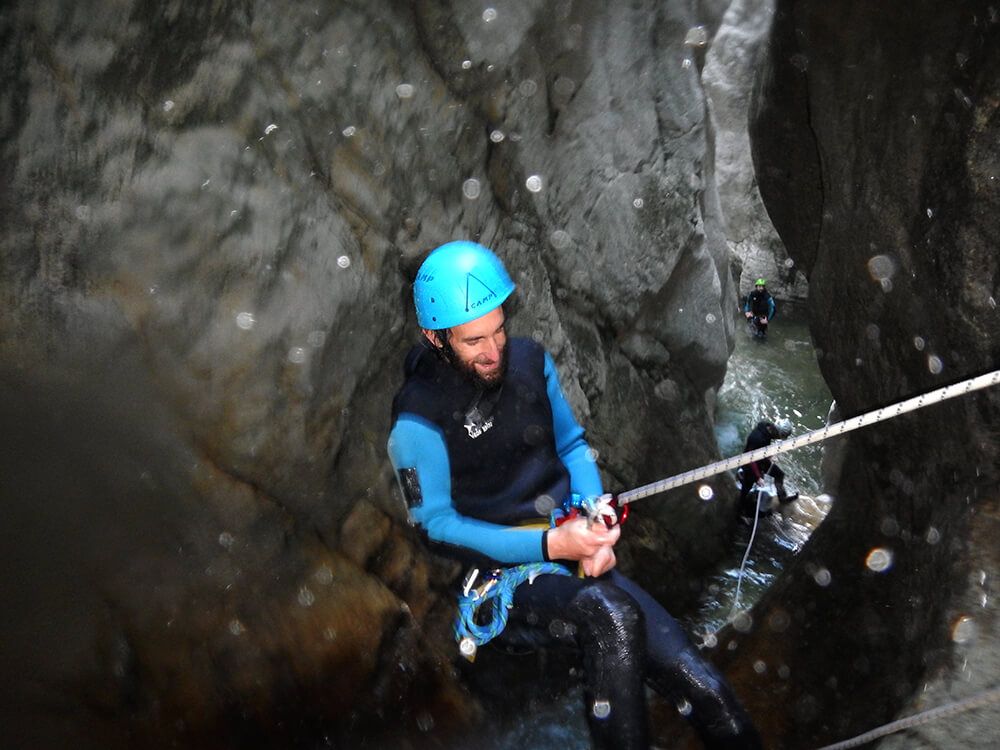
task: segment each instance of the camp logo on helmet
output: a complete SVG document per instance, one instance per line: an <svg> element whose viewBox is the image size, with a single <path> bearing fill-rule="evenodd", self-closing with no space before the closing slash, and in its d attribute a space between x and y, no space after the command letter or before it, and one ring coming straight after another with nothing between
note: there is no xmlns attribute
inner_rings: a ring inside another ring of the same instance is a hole
<svg viewBox="0 0 1000 750"><path fill-rule="evenodd" d="M472 310L480 307L491 300L497 298L496 292L488 286L481 280L471 273L466 276L466 310ZM470 285L472 280L478 283L482 288L486 290L486 295L481 297L477 300L469 303L470 293Z"/></svg>
<svg viewBox="0 0 1000 750"><path fill-rule="evenodd" d="M416 280L429 283L434 281L434 275L421 272L417 274Z"/></svg>

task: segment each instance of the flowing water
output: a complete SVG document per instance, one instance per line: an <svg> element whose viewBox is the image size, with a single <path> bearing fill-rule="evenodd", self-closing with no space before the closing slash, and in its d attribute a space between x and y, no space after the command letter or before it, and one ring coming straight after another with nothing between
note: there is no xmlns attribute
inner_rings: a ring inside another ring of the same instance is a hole
<svg viewBox="0 0 1000 750"><path fill-rule="evenodd" d="M806 322L793 315L780 315L769 328L767 339L762 341L740 331L719 396L716 417L716 435L721 455L727 457L743 452L747 436L759 420L790 419L794 436L823 427L833 398L821 376ZM799 499L771 516L758 519L756 529L742 525L734 540L730 554L707 587L707 594L696 614L684 621L691 632L713 633L738 611L753 604L793 555L798 552L828 512L830 498L821 494L820 465L823 444L816 444L779 456L774 460L786 472L786 489L801 492Z"/></svg>

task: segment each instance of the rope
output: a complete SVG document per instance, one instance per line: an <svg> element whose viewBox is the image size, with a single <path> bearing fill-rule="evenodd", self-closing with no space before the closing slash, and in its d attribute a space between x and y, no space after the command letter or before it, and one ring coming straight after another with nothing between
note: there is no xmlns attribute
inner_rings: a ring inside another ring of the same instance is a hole
<svg viewBox="0 0 1000 750"><path fill-rule="evenodd" d="M731 620L739 605L739 600L742 582L746 566L759 524L760 512L759 504L760 502L760 491L759 488L756 492L754 519L750 537L747 544L747 547L742 559L737 579L737 584L733 603L727 620Z"/></svg>
<svg viewBox="0 0 1000 750"><path fill-rule="evenodd" d="M990 373L935 390L880 409L869 412L790 439L777 442L765 447L729 458L618 494L617 502L621 506L633 501L676 488L748 463L784 453L888 419L962 395L994 385L1000 384L1000 369Z"/></svg>
<svg viewBox="0 0 1000 750"><path fill-rule="evenodd" d="M572 575L567 568L557 563L549 562L535 562L494 570L479 588L460 594L458 600L458 614L454 626L454 632L462 654L471 660L479 647L491 641L502 632L506 625L516 587L527 581L530 585L538 575ZM481 625L478 616L481 608L489 603L489 619Z"/></svg>
<svg viewBox="0 0 1000 750"><path fill-rule="evenodd" d="M886 735L948 717L976 708L1000 701L1000 688L994 688L961 700L921 712L889 723L853 738L819 748L819 750L844 750L864 744Z"/></svg>

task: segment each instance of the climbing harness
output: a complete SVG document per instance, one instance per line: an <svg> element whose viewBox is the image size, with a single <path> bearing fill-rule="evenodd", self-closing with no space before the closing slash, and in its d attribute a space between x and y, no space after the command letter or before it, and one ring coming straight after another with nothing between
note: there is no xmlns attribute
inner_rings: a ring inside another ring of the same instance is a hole
<svg viewBox="0 0 1000 750"><path fill-rule="evenodd" d="M900 731L932 722L941 719L947 718L965 711L985 706L991 703L1000 703L1000 688L992 688L959 701L947 704L912 715L886 724L850 739L824 746L818 750L844 750L866 744L878 738Z"/></svg>
<svg viewBox="0 0 1000 750"><path fill-rule="evenodd" d="M538 575L572 575L564 565L551 562L537 562L523 564L508 568L497 568L486 574L478 587L472 588L480 572L476 568L467 576L458 599L458 613L454 626L454 632L461 654L470 661L474 660L478 648L496 638L505 628L516 588L526 582L530 585ZM483 607L489 603L489 618L481 625L479 615Z"/></svg>

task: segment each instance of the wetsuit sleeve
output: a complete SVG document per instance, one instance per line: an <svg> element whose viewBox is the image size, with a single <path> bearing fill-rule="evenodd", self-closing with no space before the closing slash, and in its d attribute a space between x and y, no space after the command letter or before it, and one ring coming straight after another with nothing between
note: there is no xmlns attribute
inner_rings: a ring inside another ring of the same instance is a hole
<svg viewBox="0 0 1000 750"><path fill-rule="evenodd" d="M449 457L443 435L431 422L411 413L400 413L389 436L388 452L398 477L406 476L410 485L416 480L417 488L404 488L411 519L425 530L431 540L470 549L503 563L537 562L543 560L543 530L511 527L485 522L460 514L454 506L451 494Z"/></svg>
<svg viewBox="0 0 1000 750"><path fill-rule="evenodd" d="M584 437L584 429L578 424L568 403L563 395L555 365L550 355L546 351L544 369L547 393L551 406L553 417L553 427L557 453L570 474L570 487L572 492L588 497L603 495L603 488L598 468L592 452Z"/></svg>
<svg viewBox="0 0 1000 750"><path fill-rule="evenodd" d="M745 301L743 307L743 312L751 312L751 305L750 296L749 294L745 297Z"/></svg>
<svg viewBox="0 0 1000 750"><path fill-rule="evenodd" d="M773 319L776 309L776 305L773 296L768 295L768 318L769 320Z"/></svg>

